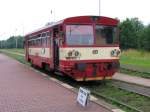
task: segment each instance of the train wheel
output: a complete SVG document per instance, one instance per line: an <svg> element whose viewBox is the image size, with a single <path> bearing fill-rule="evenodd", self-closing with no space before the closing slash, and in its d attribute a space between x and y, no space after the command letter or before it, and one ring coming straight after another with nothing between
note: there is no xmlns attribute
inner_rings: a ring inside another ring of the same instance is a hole
<svg viewBox="0 0 150 112"><path fill-rule="evenodd" d="M50 72L51 71L49 65L50 64L44 64L43 68L47 71Z"/></svg>

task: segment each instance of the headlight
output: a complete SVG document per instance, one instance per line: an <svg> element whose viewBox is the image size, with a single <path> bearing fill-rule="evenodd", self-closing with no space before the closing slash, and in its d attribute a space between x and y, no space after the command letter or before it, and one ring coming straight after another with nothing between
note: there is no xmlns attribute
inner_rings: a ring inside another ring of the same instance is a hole
<svg viewBox="0 0 150 112"><path fill-rule="evenodd" d="M81 56L81 53L80 52L75 50L72 50L67 53L67 57L69 57L76 58Z"/></svg>
<svg viewBox="0 0 150 112"><path fill-rule="evenodd" d="M73 53L71 52L73 51L69 51L68 54L69 57L71 57Z"/></svg>
<svg viewBox="0 0 150 112"><path fill-rule="evenodd" d="M75 51L75 55L76 57L79 56L79 52L77 51Z"/></svg>
<svg viewBox="0 0 150 112"><path fill-rule="evenodd" d="M118 57L120 53L120 50L119 49L115 49L111 51L111 56L114 57Z"/></svg>

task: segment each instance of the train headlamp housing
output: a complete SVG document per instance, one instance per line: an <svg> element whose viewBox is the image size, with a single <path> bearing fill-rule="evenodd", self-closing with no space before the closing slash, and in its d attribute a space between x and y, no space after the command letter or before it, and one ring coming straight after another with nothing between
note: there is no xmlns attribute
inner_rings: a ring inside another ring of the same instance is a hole
<svg viewBox="0 0 150 112"><path fill-rule="evenodd" d="M72 51L69 51L68 54L69 57L73 56L72 55Z"/></svg>
<svg viewBox="0 0 150 112"><path fill-rule="evenodd" d="M118 57L120 54L121 53L119 49L115 49L111 51L111 56L114 57Z"/></svg>
<svg viewBox="0 0 150 112"><path fill-rule="evenodd" d="M82 54L78 51L76 50L72 50L68 52L66 58L69 59L76 59L80 57L81 55Z"/></svg>
<svg viewBox="0 0 150 112"><path fill-rule="evenodd" d="M75 57L79 56L80 53L77 51L74 52Z"/></svg>

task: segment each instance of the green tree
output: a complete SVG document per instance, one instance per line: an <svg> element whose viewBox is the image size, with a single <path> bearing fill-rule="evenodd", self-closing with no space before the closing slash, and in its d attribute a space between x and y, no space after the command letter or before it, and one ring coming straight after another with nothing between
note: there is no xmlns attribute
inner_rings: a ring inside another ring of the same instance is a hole
<svg viewBox="0 0 150 112"><path fill-rule="evenodd" d="M7 42L5 40L1 40L0 43L0 48L7 48Z"/></svg>
<svg viewBox="0 0 150 112"><path fill-rule="evenodd" d="M16 42L15 37L14 36L10 37L10 38L6 40L7 44L7 48L15 48Z"/></svg>
<svg viewBox="0 0 150 112"><path fill-rule="evenodd" d="M0 41L0 48L16 48L16 42L17 44L17 48L23 48L24 37L22 36L12 36L6 40L4 40Z"/></svg>
<svg viewBox="0 0 150 112"><path fill-rule="evenodd" d="M139 21L138 18L134 18L130 19L127 18L126 20L120 23L119 28L121 29L120 34L120 45L122 49L134 48L138 48L138 40L139 36L138 36L140 31L143 30L144 26L142 23L142 22Z"/></svg>
<svg viewBox="0 0 150 112"><path fill-rule="evenodd" d="M139 49L141 49L150 51L150 25L149 25L143 29L139 34L139 38L138 43L139 47L138 45Z"/></svg>

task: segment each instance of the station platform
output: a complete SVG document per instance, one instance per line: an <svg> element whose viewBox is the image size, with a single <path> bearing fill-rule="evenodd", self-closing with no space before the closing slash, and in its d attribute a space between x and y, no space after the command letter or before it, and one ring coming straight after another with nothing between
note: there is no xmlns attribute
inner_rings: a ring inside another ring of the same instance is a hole
<svg viewBox="0 0 150 112"><path fill-rule="evenodd" d="M143 78L135 76L131 76L126 74L120 73L116 73L113 77L113 79L126 82L134 84L139 85L146 87L150 87L150 79Z"/></svg>
<svg viewBox="0 0 150 112"><path fill-rule="evenodd" d="M85 108L82 107L76 102L77 94L64 87L57 83L46 78L39 73L34 71L28 67L27 67L13 59L2 54L0 54L0 112L113 112L93 102L90 102L90 105Z"/></svg>

